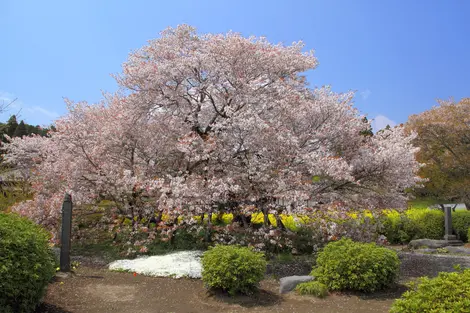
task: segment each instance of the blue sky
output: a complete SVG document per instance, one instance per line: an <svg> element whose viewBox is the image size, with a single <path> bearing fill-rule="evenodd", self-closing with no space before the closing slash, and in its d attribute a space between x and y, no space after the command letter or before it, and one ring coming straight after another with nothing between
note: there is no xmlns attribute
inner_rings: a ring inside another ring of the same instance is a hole
<svg viewBox="0 0 470 313"><path fill-rule="evenodd" d="M94 102L102 99L102 91L113 92L118 88L110 74L119 72L129 52L142 46L150 39L158 37L160 31L167 27L185 23L195 26L200 33L220 33L232 30L246 35L265 36L272 42L289 44L298 40L304 41L307 49L314 49L321 65L307 76L311 86L331 85L336 92L357 90L356 106L370 118L376 118L378 128L392 122L405 122L409 115L424 111L436 104L435 99L453 97L457 100L470 96L470 17L470 0L436 0L390 1L386 0L262 1L203 1L85 0L66 1L0 0L0 102L18 98L8 113L0 116L1 121L21 109L20 115L27 123L45 125L51 123L55 118L66 113L63 97Z"/></svg>

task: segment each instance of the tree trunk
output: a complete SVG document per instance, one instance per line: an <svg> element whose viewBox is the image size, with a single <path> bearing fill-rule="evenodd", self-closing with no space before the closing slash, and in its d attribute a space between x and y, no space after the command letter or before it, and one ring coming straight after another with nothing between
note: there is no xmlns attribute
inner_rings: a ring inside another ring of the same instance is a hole
<svg viewBox="0 0 470 313"><path fill-rule="evenodd" d="M208 213L208 217L207 228L205 241L208 243L209 243L211 239L212 227L212 211L209 211Z"/></svg>
<svg viewBox="0 0 470 313"><path fill-rule="evenodd" d="M281 230L285 230L286 228L283 223L279 214L277 214L276 217L277 227L281 229Z"/></svg>
<svg viewBox="0 0 470 313"><path fill-rule="evenodd" d="M267 207L266 206L262 206L262 212L264 216L263 215L264 219L264 226L267 227L270 225L269 216L269 211Z"/></svg>

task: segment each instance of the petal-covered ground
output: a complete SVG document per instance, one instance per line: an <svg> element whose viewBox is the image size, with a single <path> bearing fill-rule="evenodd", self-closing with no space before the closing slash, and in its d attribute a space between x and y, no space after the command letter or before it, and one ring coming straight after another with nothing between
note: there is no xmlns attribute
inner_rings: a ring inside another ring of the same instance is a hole
<svg viewBox="0 0 470 313"><path fill-rule="evenodd" d="M158 277L171 277L178 278L183 277L196 278L200 278L202 269L200 259L203 252L199 251L183 251L164 255L147 257L143 257L131 260L119 260L112 262L109 266L109 270L134 272L142 275Z"/></svg>

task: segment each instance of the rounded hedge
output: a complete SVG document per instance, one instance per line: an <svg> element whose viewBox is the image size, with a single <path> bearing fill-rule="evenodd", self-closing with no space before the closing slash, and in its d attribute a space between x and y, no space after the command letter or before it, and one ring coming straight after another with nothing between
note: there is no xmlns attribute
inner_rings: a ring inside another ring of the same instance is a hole
<svg viewBox="0 0 470 313"><path fill-rule="evenodd" d="M328 289L326 285L317 281L308 281L310 282L306 282L298 284L295 289L299 294L304 295L311 295L315 296L319 298L323 298L327 296L328 294Z"/></svg>
<svg viewBox="0 0 470 313"><path fill-rule="evenodd" d="M395 300L390 311L392 313L413 313L418 312L422 313L435 312L470 312L470 268L463 271L448 273L441 272L437 277L431 279L427 277L420 278L417 282L409 284L410 289L404 293L400 299Z"/></svg>
<svg viewBox="0 0 470 313"><path fill-rule="evenodd" d="M204 253L202 259L202 279L208 288L220 289L227 292L232 296L238 293L249 294L255 290L258 284L263 278L266 271L267 263L263 254L256 252L249 248L245 247L217 245Z"/></svg>
<svg viewBox="0 0 470 313"><path fill-rule="evenodd" d="M386 248L378 246L374 243L363 243L355 242L350 239L344 238L338 241L329 243L319 254L315 266L312 271L311 275L315 276L316 280L324 284L331 290L354 290L367 292L371 292L385 288L392 284L398 276L399 268L400 263L396 252Z"/></svg>
<svg viewBox="0 0 470 313"><path fill-rule="evenodd" d="M390 243L407 243L414 239L421 239L425 238L432 239L441 239L444 234L444 214L441 210L421 209L409 209L402 213L395 211L387 212L381 219L383 226L381 234L385 235Z"/></svg>
<svg viewBox="0 0 470 313"><path fill-rule="evenodd" d="M13 214L0 213L0 307L2 313L26 313L33 312L44 294L47 285L54 275L55 271L54 264L54 257L48 244L49 234L42 228L31 221Z"/></svg>
<svg viewBox="0 0 470 313"><path fill-rule="evenodd" d="M461 241L467 242L469 238L468 235L468 230L470 226L470 211L457 211L452 213L452 227L455 233Z"/></svg>

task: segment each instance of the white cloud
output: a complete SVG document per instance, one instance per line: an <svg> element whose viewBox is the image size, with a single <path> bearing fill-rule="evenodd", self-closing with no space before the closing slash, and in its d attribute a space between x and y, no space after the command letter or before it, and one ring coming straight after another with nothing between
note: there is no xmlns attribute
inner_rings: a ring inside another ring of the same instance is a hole
<svg viewBox="0 0 470 313"><path fill-rule="evenodd" d="M372 92L368 89L365 90L361 92L360 93L361 96L363 100L367 100L371 94Z"/></svg>
<svg viewBox="0 0 470 313"><path fill-rule="evenodd" d="M59 114L53 111L50 111L39 106L33 106L35 107L26 108L24 109L28 112L32 114L40 113L52 119L55 119L59 117Z"/></svg>
<svg viewBox="0 0 470 313"><path fill-rule="evenodd" d="M3 108L6 110L11 109L20 109L22 105L21 101L16 97L12 94L5 91L0 91L0 109ZM4 107L8 105L8 106L9 107L5 108Z"/></svg>
<svg viewBox="0 0 470 313"><path fill-rule="evenodd" d="M397 125L398 124L394 121L383 115L378 115L373 119L371 124L374 132L376 132L379 130L383 129L388 125L390 125L390 127L393 127Z"/></svg>
<svg viewBox="0 0 470 313"><path fill-rule="evenodd" d="M0 112L0 122L6 122L11 115L16 115L18 120L24 120L26 123L34 125L48 125L60 116L56 111L51 111L43 107L39 106L28 106L23 103L17 96L11 93L4 91L0 90L0 106L10 104L3 112ZM13 102L11 101L16 100Z"/></svg>

